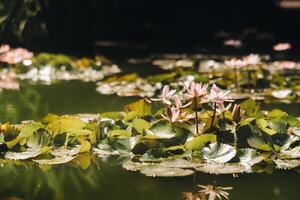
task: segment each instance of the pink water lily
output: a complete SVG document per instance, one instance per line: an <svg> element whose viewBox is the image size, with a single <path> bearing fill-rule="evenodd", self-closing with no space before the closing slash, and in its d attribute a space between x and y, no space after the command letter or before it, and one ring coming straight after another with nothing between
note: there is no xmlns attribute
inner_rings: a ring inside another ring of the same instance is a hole
<svg viewBox="0 0 300 200"><path fill-rule="evenodd" d="M245 66L247 65L247 61L246 63L245 60L234 58L233 58L229 60L225 60L224 63L226 65L234 67L240 67Z"/></svg>
<svg viewBox="0 0 300 200"><path fill-rule="evenodd" d="M187 99L202 97L206 96L208 92L207 90L208 86L208 84L196 83L192 81L186 81L185 83L184 81L184 86L187 92L188 93L184 94L184 97Z"/></svg>
<svg viewBox="0 0 300 200"><path fill-rule="evenodd" d="M10 46L5 44L6 45L1 45L0 48L0 54L1 54L10 50Z"/></svg>
<svg viewBox="0 0 300 200"><path fill-rule="evenodd" d="M261 63L261 59L259 55L255 54L251 54L243 58L243 61L246 63L244 64L251 65L256 65Z"/></svg>
<svg viewBox="0 0 300 200"><path fill-rule="evenodd" d="M201 188L199 191L201 193L205 193L203 194L208 195L208 200L216 200L218 198L220 200L221 200L223 196L224 198L228 199L229 193L226 191L234 189L231 187L218 187L211 185L199 185L197 186Z"/></svg>
<svg viewBox="0 0 300 200"><path fill-rule="evenodd" d="M273 46L273 50L276 51L283 51L288 50L292 48L292 45L290 43L284 42L286 43L279 43Z"/></svg>
<svg viewBox="0 0 300 200"><path fill-rule="evenodd" d="M17 48L15 49L11 49L8 51L3 52L0 56L0 62L4 62L10 64L16 64L22 62L24 60L32 59L33 55L33 53L28 51L28 50L21 48Z"/></svg>
<svg viewBox="0 0 300 200"><path fill-rule="evenodd" d="M237 47L235 48L242 46L242 41L241 40L233 39L228 39L230 40L226 40L222 43L226 46L228 46Z"/></svg>
<svg viewBox="0 0 300 200"><path fill-rule="evenodd" d="M229 95L230 91L221 90L217 85L213 84L212 89L211 87L210 93L208 97L208 99L212 102L219 104L221 104L225 102L226 101L233 101L231 100Z"/></svg>
<svg viewBox="0 0 300 200"><path fill-rule="evenodd" d="M296 68L297 64L295 62L291 61L283 61L279 62L280 67L282 67L284 69L292 69Z"/></svg>
<svg viewBox="0 0 300 200"><path fill-rule="evenodd" d="M216 111L221 114L222 113L226 112L226 111L230 110L230 109L232 105L230 102L226 107L225 107L224 103L221 103L217 104L217 106Z"/></svg>
<svg viewBox="0 0 300 200"><path fill-rule="evenodd" d="M185 108L190 105L191 105L192 102L186 103L188 104L184 104L181 102L185 99L181 98L183 97L179 95L174 95L173 98L175 107L180 109L181 108Z"/></svg>
<svg viewBox="0 0 300 200"><path fill-rule="evenodd" d="M180 122L181 122L181 123L189 120L194 118L195 117L194 114L191 114L186 111L182 112L179 108L173 107L171 107L169 111L170 111L169 116L164 116L166 115L161 114L163 118L171 122L171 123Z"/></svg>
<svg viewBox="0 0 300 200"><path fill-rule="evenodd" d="M171 105L172 103L171 101L174 97L175 92L176 94L176 90L170 90L169 86L164 86L161 96L161 98L153 98L150 100L157 101L161 101L165 104L167 105Z"/></svg>

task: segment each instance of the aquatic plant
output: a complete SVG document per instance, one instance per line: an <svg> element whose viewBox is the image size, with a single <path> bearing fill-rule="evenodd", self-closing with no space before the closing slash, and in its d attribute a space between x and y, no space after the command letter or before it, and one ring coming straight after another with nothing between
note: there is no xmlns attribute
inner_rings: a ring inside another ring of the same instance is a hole
<svg viewBox="0 0 300 200"><path fill-rule="evenodd" d="M170 92L170 90L164 89L168 102L164 103L150 102L142 99L124 106L124 111L100 113L100 115L65 115L61 116L50 114L38 121L29 121L19 124L0 124L1 150L6 160L22 160L31 161L39 165L59 165L76 162L79 155L94 153L105 161L120 164L127 170L139 171L148 176L162 176L166 177L179 176L187 176L197 172L217 174L228 174L247 173L259 171L263 165L269 165L281 169L293 169L300 166L298 149L299 145L299 135L300 120L278 109L267 112L261 110L254 100L249 99L229 109L225 109L222 113L216 112L214 117L214 102L222 104L229 99L229 93L221 90L215 86L207 86L212 89L214 99L205 97L205 101L201 103L201 110L198 110L198 122L194 120L194 105L189 103L189 99L179 98L184 96L186 90ZM195 129L195 123L199 123L199 135Z"/></svg>
<svg viewBox="0 0 300 200"><path fill-rule="evenodd" d="M23 48L12 48L8 45L1 45L0 62L3 67L0 71L1 78L6 79L10 77L21 80L27 80L49 84L56 81L63 80L97 81L103 79L104 77L119 73L121 71L118 66L113 64L106 58L101 56L97 56L93 59L89 58L76 58L61 54L40 53L36 55Z"/></svg>

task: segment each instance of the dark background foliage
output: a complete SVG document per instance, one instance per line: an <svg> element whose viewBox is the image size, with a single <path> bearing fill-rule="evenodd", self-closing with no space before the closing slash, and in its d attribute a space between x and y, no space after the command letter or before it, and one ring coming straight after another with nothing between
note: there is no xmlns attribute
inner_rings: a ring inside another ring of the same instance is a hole
<svg viewBox="0 0 300 200"><path fill-rule="evenodd" d="M102 41L117 41L121 44L128 45L128 41L134 47L143 49L145 46L159 48L188 47L197 45L212 46L218 41L217 37L245 39L254 44L271 44L281 41L290 41L296 44L300 31L300 10L290 10L279 8L277 0L228 0L224 1L210 0L122 0L1 0L0 7L0 14L8 16L15 9L11 25L5 26L5 20L1 24L1 34L6 30L5 36L1 38L2 42L25 46L35 50L43 49L47 50L74 51L89 51L95 48L95 43L99 46L110 46L116 43Z"/></svg>

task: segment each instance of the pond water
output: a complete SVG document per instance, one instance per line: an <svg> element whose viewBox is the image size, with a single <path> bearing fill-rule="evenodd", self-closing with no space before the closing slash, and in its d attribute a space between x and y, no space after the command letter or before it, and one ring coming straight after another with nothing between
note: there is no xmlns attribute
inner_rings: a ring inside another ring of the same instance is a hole
<svg viewBox="0 0 300 200"><path fill-rule="evenodd" d="M291 171L287 172L281 171L277 171L271 174L264 173L260 174L244 174L234 177L231 175L211 175L199 173L192 177L178 178L153 178L147 177L138 173L126 171L114 161L110 162L104 162L94 156L90 159L89 155L87 160L91 159L91 164L87 169L73 166L62 166L45 169L31 163L7 163L1 160L0 175L0 199L68 199L107 199L115 200L119 199L126 200L149 200L182 199L181 192L196 192L198 184L204 185L211 184L219 186L230 186L234 188L230 191L230 199L235 200L248 200L252 199L273 200L298 200L300 195L299 184L300 174ZM18 123L23 120L34 119L38 119L50 112L60 114L91 113L95 113L120 110L128 103L138 98L130 98L111 96L105 96L97 93L95 89L95 83L86 83L75 81L67 82L50 85L33 85L26 82L23 82L19 91L2 91L0 94L0 122L5 122ZM267 110L278 106L282 109L292 114L300 116L300 112L299 105L283 104L263 105Z"/></svg>

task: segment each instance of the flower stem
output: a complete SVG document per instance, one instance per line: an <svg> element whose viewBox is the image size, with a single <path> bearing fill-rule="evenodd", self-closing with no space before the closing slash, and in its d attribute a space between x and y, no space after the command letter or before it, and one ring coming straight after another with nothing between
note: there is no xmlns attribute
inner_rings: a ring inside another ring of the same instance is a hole
<svg viewBox="0 0 300 200"><path fill-rule="evenodd" d="M234 67L234 77L235 81L234 79L235 83L235 87L239 90L238 77L238 72L236 64Z"/></svg>
<svg viewBox="0 0 300 200"><path fill-rule="evenodd" d="M197 109L198 111L197 102L197 97L194 97L194 103L195 117L196 131L197 136L199 133L198 122L198 118Z"/></svg>
<svg viewBox="0 0 300 200"><path fill-rule="evenodd" d="M214 107L212 119L211 123L210 128L212 128L214 124L216 113L217 104L215 103L214 102Z"/></svg>
<svg viewBox="0 0 300 200"><path fill-rule="evenodd" d="M251 73L249 69L249 66L248 65L246 66L247 70L247 76L248 88L250 91L251 87L251 83L250 85L251 79Z"/></svg>

